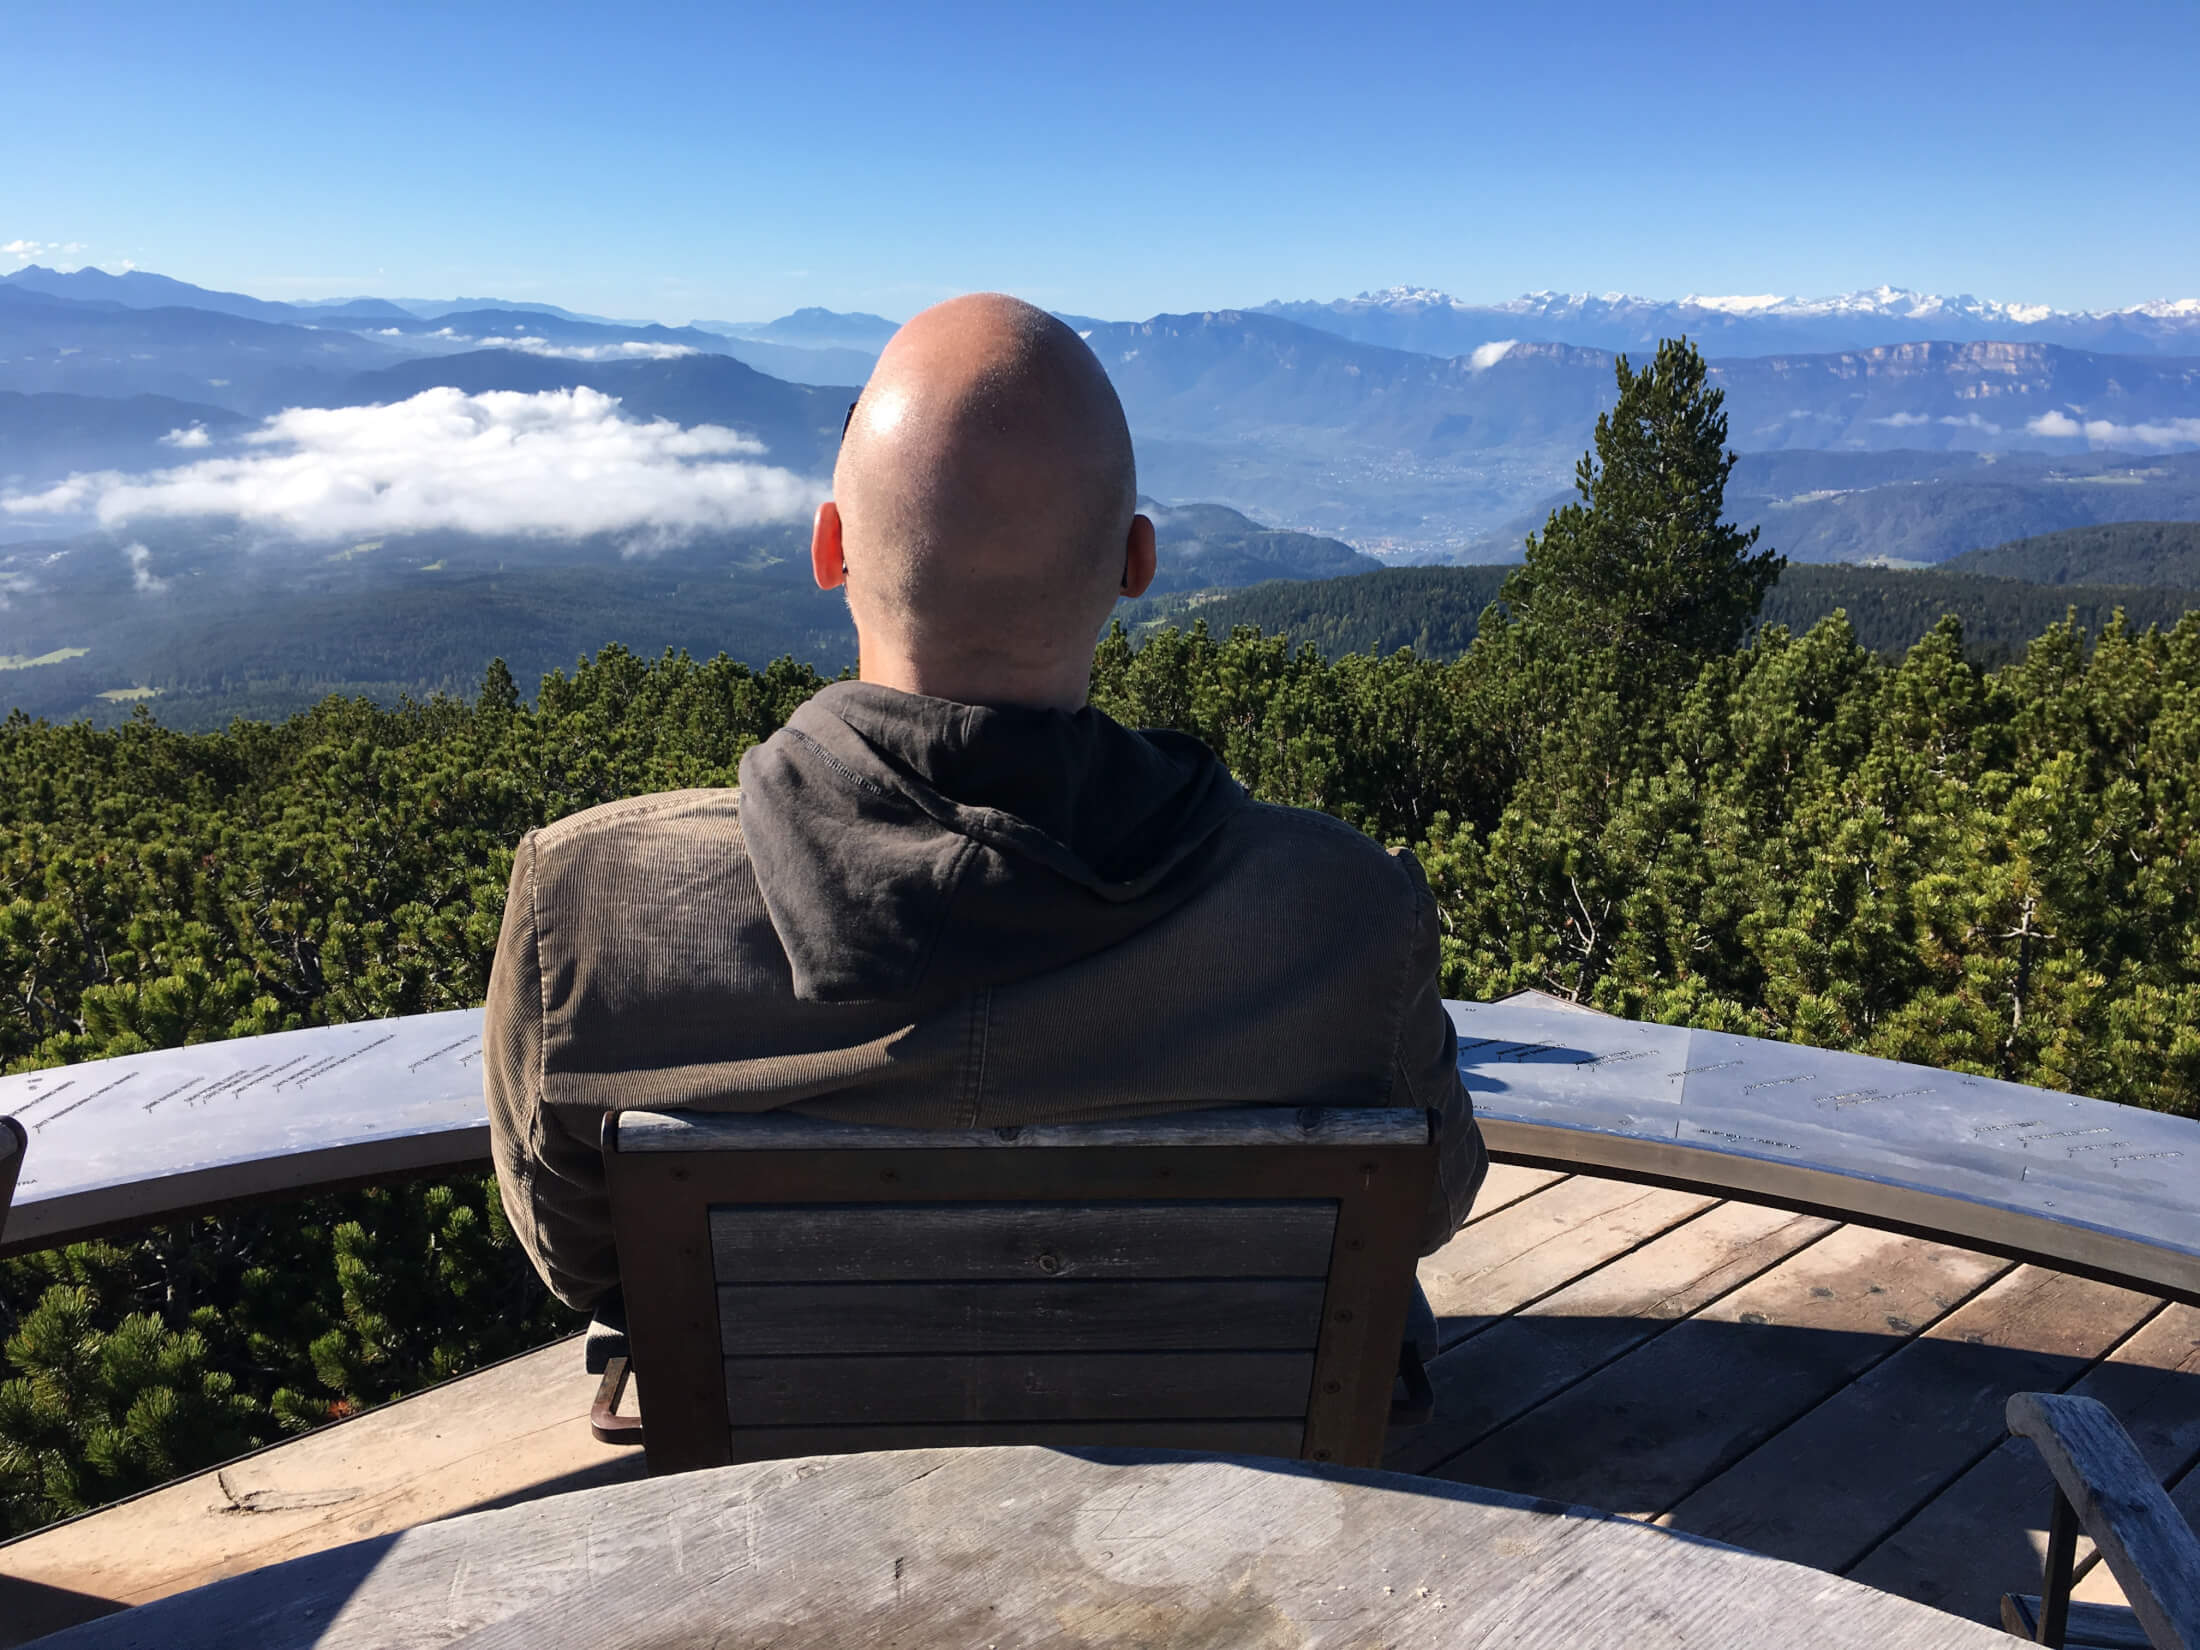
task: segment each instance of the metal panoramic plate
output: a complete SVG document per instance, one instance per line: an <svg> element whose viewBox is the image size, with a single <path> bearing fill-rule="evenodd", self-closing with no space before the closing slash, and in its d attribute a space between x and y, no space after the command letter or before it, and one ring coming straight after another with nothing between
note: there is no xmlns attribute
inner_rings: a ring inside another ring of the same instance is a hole
<svg viewBox="0 0 2200 1650"><path fill-rule="evenodd" d="M1614 1019L1534 993L1494 1004L1448 1004L1460 1032L1459 1067L1498 1154L1807 1208L2035 1258L2200 1301L2200 1122L1980 1077L1757 1039ZM0 1249L15 1251L241 1199L422 1170L485 1164L489 1153L480 1079L479 1010L286 1033L0 1078L0 1114L20 1117L30 1141Z"/></svg>
<svg viewBox="0 0 2200 1650"><path fill-rule="evenodd" d="M1913 1228L2200 1297L2200 1122L1988 1078L1741 1036L1640 1024L1527 993L1494 1004L1448 1004L1460 1035L1460 1073L1499 1153L1701 1186Z"/></svg>
<svg viewBox="0 0 2200 1650"><path fill-rule="evenodd" d="M464 1010L292 1032L134 1055L0 1078L0 1115L16 1116L29 1136L14 1205L0 1231L0 1249L18 1251L125 1224L150 1222L241 1198L488 1160L487 1131L480 1072L481 1010Z"/></svg>

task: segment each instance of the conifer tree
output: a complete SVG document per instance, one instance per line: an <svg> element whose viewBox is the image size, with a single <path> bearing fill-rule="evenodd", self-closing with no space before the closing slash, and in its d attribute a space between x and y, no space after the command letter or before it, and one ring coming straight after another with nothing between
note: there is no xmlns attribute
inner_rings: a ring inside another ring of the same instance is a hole
<svg viewBox="0 0 2200 1650"><path fill-rule="evenodd" d="M1650 365L1636 372L1624 354L1616 359L1617 404L1597 419L1593 449L1576 466L1577 501L1552 512L1541 534L1527 540L1525 564L1503 585L1501 599L1538 654L1558 654L1609 680L1621 693L1684 684L1708 660L1737 647L1785 562L1773 551L1752 552L1758 529L1740 530L1724 520L1724 485L1738 457L1727 449L1723 391L1708 386L1708 367L1691 342L1665 340Z"/></svg>

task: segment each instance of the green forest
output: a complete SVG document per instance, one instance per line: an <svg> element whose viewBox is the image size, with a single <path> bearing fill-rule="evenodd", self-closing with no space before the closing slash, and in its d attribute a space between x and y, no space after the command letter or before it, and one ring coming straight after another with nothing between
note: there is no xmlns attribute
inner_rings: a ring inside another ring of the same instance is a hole
<svg viewBox="0 0 2200 1650"><path fill-rule="evenodd" d="M2166 628L2048 622L2008 664L1984 666L1947 619L1892 656L1838 614L1801 629L1759 621L1781 560L1723 519L1726 423L1693 350L1670 344L1643 368L1618 364L1618 398L1578 471L1578 499L1552 515L1463 648L1341 653L1248 628L1112 629L1095 654L1093 702L1124 722L1197 733L1261 799L1324 810L1418 854L1441 901L1446 995L1487 999L1529 986L1625 1015L1845 1048L2200 1116L2200 614ZM474 694L398 705L334 697L291 719L187 735L141 715L111 730L10 716L0 732L0 1055L11 1070L303 1026L477 1004L483 996L514 843L530 827L609 799L669 787L732 784L738 759L826 680L808 664L637 657L610 645L526 702L501 663ZM21 1531L570 1331L515 1250L487 1179L465 1176L277 1205L0 1263L0 1530Z"/></svg>
<svg viewBox="0 0 2200 1650"><path fill-rule="evenodd" d="M1987 665L2011 662L2049 626L2070 617L2091 635L2106 627L2120 611L2133 627L2170 626L2200 606L2200 569L2167 556L2119 556L2117 538L2127 528L2104 528L2044 537L1977 553L2028 552L2021 564L2042 570L2038 581L1974 570L1968 556L1942 569L1896 570L1836 564L1788 564L1765 594L1757 622L1803 632L1833 612L1845 613L1861 645L1892 658L1902 655L1949 613L1961 617L1967 656ZM1150 600L1131 619L1138 631L1202 618L1219 633L1247 625L1315 645L1328 657L1408 648L1432 658L1455 659L1472 646L1482 615L1514 570L1507 565L1405 567L1318 581L1273 581L1241 589ZM2073 582L2047 576L2094 557L2133 574L2175 572L2188 584ZM2150 529L2186 524L2131 524Z"/></svg>

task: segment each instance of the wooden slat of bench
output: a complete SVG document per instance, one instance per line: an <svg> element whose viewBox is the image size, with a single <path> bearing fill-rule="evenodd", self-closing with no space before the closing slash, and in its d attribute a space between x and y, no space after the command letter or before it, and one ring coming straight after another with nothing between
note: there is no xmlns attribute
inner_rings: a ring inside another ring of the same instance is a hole
<svg viewBox="0 0 2200 1650"><path fill-rule="evenodd" d="M899 1356L868 1358L731 1358L726 1361L728 1414L739 1427L879 1423L895 1424L1047 1421L1071 1417L1114 1420L1220 1417L1304 1419L1314 1364L1312 1352L1108 1353Z"/></svg>
<svg viewBox="0 0 2200 1650"><path fill-rule="evenodd" d="M935 1283L721 1286L718 1291L722 1351L728 1356L760 1356L1033 1351L1306 1350L1315 1347L1325 1286L1322 1279L1213 1281Z"/></svg>
<svg viewBox="0 0 2200 1650"><path fill-rule="evenodd" d="M1419 1110L1342 1107L1251 1106L1209 1109L1148 1117L979 1129L919 1129L842 1123L779 1112L757 1114L625 1112L618 1117L617 1148L620 1152L795 1150L1133 1148L1307 1146L1419 1146L1428 1141L1428 1113Z"/></svg>
<svg viewBox="0 0 2200 1650"><path fill-rule="evenodd" d="M1846 1225L1432 1470L1443 1477L1650 1517L1663 1511L1886 1355L1922 1323L1931 1322L2010 1268L2010 1263L1971 1252Z"/></svg>
<svg viewBox="0 0 2200 1650"><path fill-rule="evenodd" d="M1862 1559L1849 1573L1855 1580L1974 1619L1993 1621L2001 1595L2037 1587L2054 1483L2036 1448L2027 1440L2005 1437L1995 1449ZM2200 1455L2200 1309L2172 1304L2149 1320L2068 1390L2103 1403L2123 1422L2155 1476L2168 1481ZM2093 1557L2090 1537L2079 1539L2080 1574Z"/></svg>
<svg viewBox="0 0 2200 1650"><path fill-rule="evenodd" d="M1572 1176L1468 1227L1443 1248L1422 1260L1417 1272L1448 1344L1563 1286L1714 1205L1710 1197Z"/></svg>
<svg viewBox="0 0 2200 1650"><path fill-rule="evenodd" d="M732 1460L738 1462L803 1456L933 1448L960 1448L1025 1444L1054 1448L1149 1448L1292 1457L1299 1454L1304 1429L1300 1421L1121 1420L1093 1422L923 1426L740 1428L732 1432Z"/></svg>
<svg viewBox="0 0 2200 1650"><path fill-rule="evenodd" d="M2200 1536L2170 1500L2113 1415L2095 1400L2029 1391L2011 1395L2005 1408L2009 1430L2035 1443L2063 1495L2099 1549L2101 1563L2111 1569L2151 1643L2161 1650L2200 1650Z"/></svg>
<svg viewBox="0 0 2200 1650"><path fill-rule="evenodd" d="M2073 1602L2068 1610L2064 1650L2152 1650L2151 1642L2135 1614L2126 1606ZM2036 1642L2038 1637L2040 1596L2013 1595L2014 1610L2004 1613L2002 1624L2005 1630Z"/></svg>
<svg viewBox="0 0 2200 1650"><path fill-rule="evenodd" d="M1430 1372L1436 1395L1435 1418L1425 1426L1392 1431L1383 1464L1396 1471L1419 1472L1464 1450L1501 1426L1836 1228L1832 1221L1749 1205L1728 1203L1715 1206L1542 1299L1533 1311L1495 1318L1435 1361Z"/></svg>
<svg viewBox="0 0 2200 1650"><path fill-rule="evenodd" d="M2007 1434L2002 1411L2012 1392L2069 1386L2156 1308L2153 1297L2026 1265L2005 1276L1673 1508L1670 1526L1839 1573L1851 1567L1890 1529L1946 1486Z"/></svg>
<svg viewBox="0 0 2200 1650"><path fill-rule="evenodd" d="M2078 1578L2073 1590L2074 1599L2110 1604L2128 1603L2119 1584L2106 1564L2095 1562L2089 1565ZM2200 1532L2200 1464L2186 1471L2181 1479L2167 1486L2172 1505L2190 1527ZM2090 1550L2088 1542L2081 1536L2081 1550Z"/></svg>
<svg viewBox="0 0 2200 1650"><path fill-rule="evenodd" d="M1183 1277L1319 1277L1327 1271L1338 1211L1332 1201L1280 1202L756 1206L713 1209L710 1222L715 1272L722 1281L763 1284L1005 1279Z"/></svg>

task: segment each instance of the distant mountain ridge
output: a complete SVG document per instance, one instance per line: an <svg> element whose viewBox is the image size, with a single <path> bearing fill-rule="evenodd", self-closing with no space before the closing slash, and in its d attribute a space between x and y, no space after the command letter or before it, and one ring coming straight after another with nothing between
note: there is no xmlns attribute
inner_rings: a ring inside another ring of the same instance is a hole
<svg viewBox="0 0 2200 1650"><path fill-rule="evenodd" d="M1326 302L1272 300L1257 309L1359 341L1441 355L1461 354L1504 339L1559 341L1614 350L1653 348L1659 338L1686 334L1713 356L1844 351L1914 341L2037 341L2107 353L2200 355L2200 299L2159 300L2106 311L2061 311L2042 305L1997 302L1966 295L1947 297L1889 286L1818 299L1783 296L1701 296L1659 300L1624 294L1536 292L1496 303L1475 304L1431 288L1401 286Z"/></svg>
<svg viewBox="0 0 2200 1650"><path fill-rule="evenodd" d="M127 309L190 308L270 322L304 325L412 317L410 312L385 299L352 299L332 305L298 305L208 289L148 271L133 270L117 275L89 266L66 272L31 264L0 278L19 289L69 299L116 304Z"/></svg>
<svg viewBox="0 0 2200 1650"><path fill-rule="evenodd" d="M107 301L74 299L0 281L0 389L105 396L166 395L247 413L272 412L284 405L313 405L343 375L389 362L400 354L387 343L340 328L319 329L190 306L135 308Z"/></svg>
<svg viewBox="0 0 2200 1650"><path fill-rule="evenodd" d="M1256 312L1223 311L1096 326L1085 334L1139 426L1171 434L1321 432L1406 451L1435 453L1562 440L1580 445L1612 393L1613 353L1569 344L1517 342L1446 358L1357 342ZM1783 448L2081 451L2090 446L2200 447L2200 359L2114 357L2037 342L1885 344L1868 350L1711 359L1712 379L1726 392L1731 443L1743 451Z"/></svg>
<svg viewBox="0 0 2200 1650"><path fill-rule="evenodd" d="M815 306L805 306L775 320L764 322L691 321L690 326L729 336L813 349L865 350L875 356L901 324L866 312L838 312Z"/></svg>

